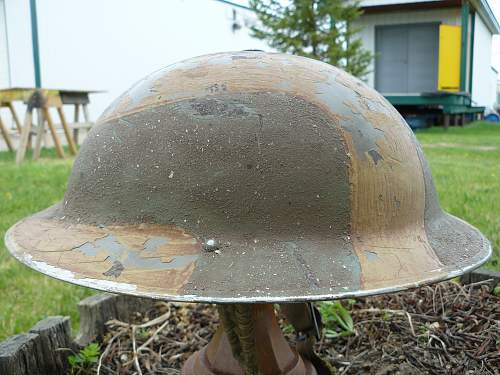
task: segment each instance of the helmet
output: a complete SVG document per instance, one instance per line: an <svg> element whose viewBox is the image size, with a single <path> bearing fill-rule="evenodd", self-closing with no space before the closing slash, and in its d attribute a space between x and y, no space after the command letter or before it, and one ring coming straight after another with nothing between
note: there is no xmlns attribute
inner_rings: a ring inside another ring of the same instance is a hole
<svg viewBox="0 0 500 375"><path fill-rule="evenodd" d="M329 299L390 292L450 278L485 263L492 250L489 243L477 229L441 210L426 160L414 135L401 116L380 94L350 75L330 65L303 57L253 51L212 54L185 60L147 76L122 95L106 110L83 144L76 159L63 201L14 225L6 235L6 244L12 254L24 263L50 276L97 289L170 300L206 302L285 302Z"/></svg>

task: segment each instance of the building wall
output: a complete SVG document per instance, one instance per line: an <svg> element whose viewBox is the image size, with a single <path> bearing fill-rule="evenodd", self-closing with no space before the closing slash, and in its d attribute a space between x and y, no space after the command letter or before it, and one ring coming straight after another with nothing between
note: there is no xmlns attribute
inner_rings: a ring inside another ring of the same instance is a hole
<svg viewBox="0 0 500 375"><path fill-rule="evenodd" d="M109 105L111 101L144 76L176 61L203 54L231 50L254 49L268 49L263 43L250 37L248 25L255 21L254 13L235 7L237 20L241 28L233 32L233 7L211 0L44 0L37 3L42 85L51 88L86 89L106 90L106 94L92 95L90 110L94 119ZM5 0L9 33L12 85L19 86L34 86L34 79L31 44L29 1Z"/></svg>
<svg viewBox="0 0 500 375"><path fill-rule="evenodd" d="M10 85L10 72L9 55L9 51L7 43L7 32L4 3L4 0L0 0L0 87L5 87Z"/></svg>
<svg viewBox="0 0 500 375"><path fill-rule="evenodd" d="M492 51L492 35L480 17L476 14L475 20L474 41L473 61L472 92L472 98L474 105L492 107L496 98L496 77L493 77L491 65Z"/></svg>
<svg viewBox="0 0 500 375"><path fill-rule="evenodd" d="M440 22L452 25L460 25L461 21L461 17L460 8L448 8L446 9L420 10L391 12L376 14L366 14L361 16L355 25L363 29L358 34L361 39L364 47L373 52L375 51L375 26L380 25L386 25L431 22ZM369 70L372 72L367 75L366 80L369 85L374 87L374 61Z"/></svg>

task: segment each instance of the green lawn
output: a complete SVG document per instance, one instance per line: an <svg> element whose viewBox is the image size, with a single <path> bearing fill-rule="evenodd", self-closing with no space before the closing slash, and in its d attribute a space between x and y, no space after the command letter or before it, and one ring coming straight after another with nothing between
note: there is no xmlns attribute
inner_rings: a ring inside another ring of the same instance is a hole
<svg viewBox="0 0 500 375"><path fill-rule="evenodd" d="M417 137L423 146L425 154L429 162L437 189L441 205L444 209L474 225L484 233L492 243L493 251L493 257L486 266L500 271L500 126L485 122L477 122L464 128L456 127L450 128L446 131L442 128L432 128L417 132Z"/></svg>
<svg viewBox="0 0 500 375"><path fill-rule="evenodd" d="M48 278L26 268L10 257L4 247L3 238L6 230L19 219L44 208L60 200L64 194L67 178L71 168L72 160L60 160L56 158L53 151L43 151L42 160L36 163L29 161L21 166L15 166L13 155L5 152L0 152L0 288L2 299L0 305L0 340L10 335L28 330L34 323L48 315L70 315L74 326L78 323L76 305L79 300L91 294L91 290L75 286ZM430 163L443 207L450 212L466 220L479 228L493 243L494 255L487 267L500 270L500 126L483 123L477 123L464 128L451 128L447 131L437 128L418 132L417 136L424 146L425 153Z"/></svg>
<svg viewBox="0 0 500 375"><path fill-rule="evenodd" d="M41 160L36 163L29 161L20 166L16 165L12 154L5 152L0 152L0 293L1 297L0 308L0 340L10 335L28 330L35 323L48 315L70 315L74 328L78 321L76 303L93 292L89 289L78 287L46 277L22 265L9 255L4 246L4 236L7 229L18 220L53 204L62 198L66 188L66 183L73 161L56 159L54 151L43 152ZM32 155L27 155L30 160Z"/></svg>

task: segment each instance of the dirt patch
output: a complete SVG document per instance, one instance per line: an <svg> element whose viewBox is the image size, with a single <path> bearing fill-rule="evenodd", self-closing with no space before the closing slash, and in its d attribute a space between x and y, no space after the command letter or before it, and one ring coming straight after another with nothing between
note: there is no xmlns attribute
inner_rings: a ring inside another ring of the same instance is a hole
<svg viewBox="0 0 500 375"><path fill-rule="evenodd" d="M494 296L485 285L475 284L465 287L451 281L395 294L359 299L352 305L351 312L355 325L356 335L332 339L324 338L317 346L317 352L335 368L335 374L373 374L378 375L401 374L411 375L424 374L497 374L500 367L499 339L500 335L500 299ZM144 374L180 374L180 368L189 355L203 346L210 340L219 322L216 308L212 305L160 303L145 315L136 317L136 325L115 321L108 322L109 331L102 346L104 352L100 360L99 374L132 374L140 371ZM292 346L295 339L293 333L286 335ZM285 326L286 322L280 317L280 325Z"/></svg>

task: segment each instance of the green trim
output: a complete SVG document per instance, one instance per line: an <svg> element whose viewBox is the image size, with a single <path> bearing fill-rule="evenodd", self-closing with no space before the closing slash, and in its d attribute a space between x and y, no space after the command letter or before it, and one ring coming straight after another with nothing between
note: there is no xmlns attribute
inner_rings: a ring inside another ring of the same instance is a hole
<svg viewBox="0 0 500 375"><path fill-rule="evenodd" d="M41 88L41 79L40 60L40 56L38 38L37 14L36 5L36 0L30 0L31 29L32 33L32 42L33 60L34 66L35 84L37 88Z"/></svg>
<svg viewBox="0 0 500 375"><path fill-rule="evenodd" d="M229 5L235 7L247 10L253 10L250 7L239 4L237 4L231 1L225 0L215 0L215 1Z"/></svg>
<svg viewBox="0 0 500 375"><path fill-rule="evenodd" d="M433 108L442 110L443 113L453 114L466 113L478 113L484 111L484 107L475 107L471 105L471 100L469 95L461 93L442 93L440 94L406 95L385 95L385 97L393 106L409 106Z"/></svg>
<svg viewBox="0 0 500 375"><path fill-rule="evenodd" d="M451 93L443 93L445 94L427 95L385 95L385 97L391 104L396 105L425 106L470 106L470 99L467 95Z"/></svg>
<svg viewBox="0 0 500 375"><path fill-rule="evenodd" d="M485 109L485 107L464 107L457 106L453 107L447 107L443 109L443 113L452 114L474 113L484 113Z"/></svg>
<svg viewBox="0 0 500 375"><path fill-rule="evenodd" d="M473 70L474 47L475 35L475 21L476 13L473 11L471 14L471 30L470 47L469 68L470 69L469 74L469 92L472 96Z"/></svg>
<svg viewBox="0 0 500 375"><path fill-rule="evenodd" d="M460 71L460 90L464 93L466 90L466 78L467 64L468 28L469 15L470 9L469 5L468 0L462 0L461 17L461 48Z"/></svg>

